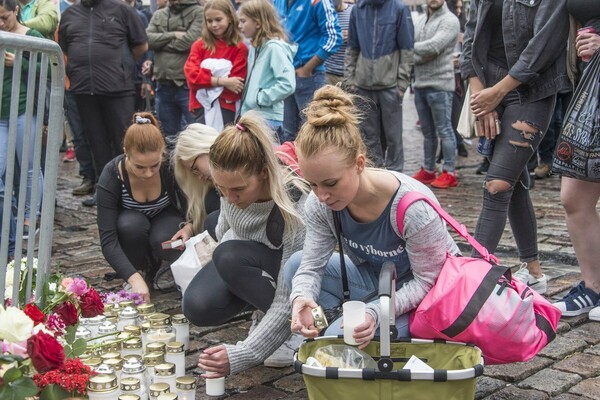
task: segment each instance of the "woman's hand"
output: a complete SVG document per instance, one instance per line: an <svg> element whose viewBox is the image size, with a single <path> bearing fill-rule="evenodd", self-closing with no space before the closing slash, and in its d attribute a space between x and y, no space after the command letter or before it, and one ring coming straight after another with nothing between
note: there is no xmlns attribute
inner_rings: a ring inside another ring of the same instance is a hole
<svg viewBox="0 0 600 400"><path fill-rule="evenodd" d="M480 133L488 139L494 140L501 132L496 128L500 128L500 123L498 117L497 111L493 111L480 117L479 117L477 121L475 122L479 124Z"/></svg>
<svg viewBox="0 0 600 400"><path fill-rule="evenodd" d="M291 332L299 332L304 336L308 338L318 337L319 331L315 326L311 310L319 306L313 300L304 297L296 297L293 302L292 307L292 313Z"/></svg>
<svg viewBox="0 0 600 400"><path fill-rule="evenodd" d="M578 56L582 58L591 57L600 47L600 35L592 33L582 33L577 36L575 41Z"/></svg>
<svg viewBox="0 0 600 400"><path fill-rule="evenodd" d="M177 247L178 250L184 250L185 248L185 242L190 239L193 235L193 228L191 223L186 223L180 230L176 232L170 240L173 241L180 239L181 239L183 243L181 246Z"/></svg>
<svg viewBox="0 0 600 400"><path fill-rule="evenodd" d="M227 351L224 345L220 345L206 349L205 349L199 357L198 363L198 367L205 371L207 373L200 375L204 378L213 378L224 377L230 373L230 365Z"/></svg>
<svg viewBox="0 0 600 400"><path fill-rule="evenodd" d="M237 94L241 93L244 88L244 81L242 78L238 77L229 77L227 78L219 78L219 82L222 86L231 91Z"/></svg>
<svg viewBox="0 0 600 400"><path fill-rule="evenodd" d="M137 272L128 279L128 283L132 286L132 292L140 294L142 298L145 303L150 303L150 296L149 289L144 279L139 272Z"/></svg>
<svg viewBox="0 0 600 400"><path fill-rule="evenodd" d="M358 344L358 349L362 350L367 346L374 337L376 329L374 320L370 313L366 313L365 322L357 326L354 331L353 337Z"/></svg>
<svg viewBox="0 0 600 400"><path fill-rule="evenodd" d="M14 54L7 51L4 51L4 61L5 67L12 67L14 64L15 55Z"/></svg>
<svg viewBox="0 0 600 400"><path fill-rule="evenodd" d="M476 117L480 118L489 113L493 111L500 103L504 97L504 94L499 91L496 86L494 86L489 88L485 88L471 95L471 109L473 113Z"/></svg>

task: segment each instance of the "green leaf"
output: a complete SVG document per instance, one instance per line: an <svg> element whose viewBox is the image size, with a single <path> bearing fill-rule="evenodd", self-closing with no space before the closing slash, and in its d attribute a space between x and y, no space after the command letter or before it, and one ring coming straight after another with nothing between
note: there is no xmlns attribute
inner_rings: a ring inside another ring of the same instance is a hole
<svg viewBox="0 0 600 400"><path fill-rule="evenodd" d="M35 396L39 390L31 378L27 377L22 377L9 384L0 385L0 399L5 400L22 400L28 397Z"/></svg>
<svg viewBox="0 0 600 400"><path fill-rule="evenodd" d="M66 344L64 347L65 358L73 358L72 351L72 347L70 345Z"/></svg>
<svg viewBox="0 0 600 400"><path fill-rule="evenodd" d="M72 353L71 358L78 357L84 353L86 351L87 347L87 342L84 338L79 338L73 343L72 348Z"/></svg>
<svg viewBox="0 0 600 400"><path fill-rule="evenodd" d="M16 361L19 362L23 361L23 357L18 356L14 355L0 355L0 364L2 364L11 363Z"/></svg>
<svg viewBox="0 0 600 400"><path fill-rule="evenodd" d="M39 399L42 400L60 400L65 399L70 397L70 393L68 392L58 385L50 384L41 392Z"/></svg>
<svg viewBox="0 0 600 400"><path fill-rule="evenodd" d="M39 389L31 378L23 376L11 384L12 387L17 389L18 393L26 397L34 396L38 393Z"/></svg>
<svg viewBox="0 0 600 400"><path fill-rule="evenodd" d="M64 336L65 341L69 344L72 344L75 340L75 336L77 328L77 323L76 325L72 325L68 327L67 326L66 333Z"/></svg>
<svg viewBox="0 0 600 400"><path fill-rule="evenodd" d="M22 373L20 369L16 368L12 368L8 369L5 373L3 377L3 381L10 384L11 383L22 377Z"/></svg>

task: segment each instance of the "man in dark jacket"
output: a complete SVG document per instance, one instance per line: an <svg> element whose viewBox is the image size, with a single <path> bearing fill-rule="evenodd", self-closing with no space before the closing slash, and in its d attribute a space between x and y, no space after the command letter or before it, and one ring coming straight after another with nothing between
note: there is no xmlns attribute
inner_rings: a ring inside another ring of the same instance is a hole
<svg viewBox="0 0 600 400"><path fill-rule="evenodd" d="M391 170L402 172L404 164L402 137L402 102L403 96L410 82L410 72L413 60L414 30L410 11L401 0L358 0L351 13L345 64L344 79L347 87L353 88L364 99L368 99L368 104L364 105L365 117L361 125L362 133L370 157L377 167L385 166ZM385 146L381 138L385 140Z"/></svg>
<svg viewBox="0 0 600 400"><path fill-rule="evenodd" d="M194 117L189 111L189 90L183 68L193 43L200 38L203 21L203 9L196 0L169 0L168 6L155 12L147 29L148 40L150 49L154 51L154 77L157 82L156 94L157 98L157 111L163 133L167 137L176 135L183 128L182 119L187 124L194 122Z"/></svg>
<svg viewBox="0 0 600 400"><path fill-rule="evenodd" d="M122 141L124 133L131 120L134 110L134 62L148 50L147 38L143 25L135 9L119 0L84 0L70 7L62 14L59 32L59 43L64 53L68 56L67 73L71 83L70 89L75 96L84 131L92 151L96 175L99 176L106 164L122 151ZM85 205L95 205L94 201L84 201Z"/></svg>

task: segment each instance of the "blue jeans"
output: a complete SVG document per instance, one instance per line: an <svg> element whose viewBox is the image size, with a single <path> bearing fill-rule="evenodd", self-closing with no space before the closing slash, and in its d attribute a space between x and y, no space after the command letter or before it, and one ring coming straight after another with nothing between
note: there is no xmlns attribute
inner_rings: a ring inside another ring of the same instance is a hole
<svg viewBox="0 0 600 400"><path fill-rule="evenodd" d="M455 168L456 152L456 140L452 124L452 114L453 92L438 90L431 88L415 88L415 104L421 124L422 131L424 138L424 157L423 168L429 172L435 171L435 164L438 141L438 136L441 143L444 158L443 165L443 170L450 172L454 172Z"/></svg>
<svg viewBox="0 0 600 400"><path fill-rule="evenodd" d="M288 141L294 141L299 130L305 119L302 113L304 109L313 98L314 92L326 84L326 77L324 71L316 71L312 76L305 78L296 76L296 89L293 95L288 96L284 101L284 112L283 135L280 139L281 143Z"/></svg>
<svg viewBox="0 0 600 400"><path fill-rule="evenodd" d="M0 222L3 216L2 213L5 195L5 175L7 170L9 125L7 120L0 120L0 218ZM30 133L29 160L27 170L27 189L26 198L24 206L25 210L24 218L29 219L31 211L31 195L33 183L33 165L34 145L36 125L36 120L33 116ZM19 172L24 169L22 167L23 147L25 134L25 123L26 119L25 114L17 117L16 153L17 169L14 176L18 176ZM43 189L43 179L41 170L38 175L38 180L37 184L39 185L38 196L36 203L34 207L34 212L38 211L41 204ZM15 221L13 216L11 216L11 229L9 241L9 254L14 245L15 233ZM10 193L8 198L12 197Z"/></svg>
<svg viewBox="0 0 600 400"><path fill-rule="evenodd" d="M186 84L180 87L174 85L165 85L158 82L156 90L156 97L158 101L157 108L157 112L161 125L162 130L165 137L173 137L184 128L182 121L186 124L194 123L195 118L189 110L189 90Z"/></svg>
<svg viewBox="0 0 600 400"><path fill-rule="evenodd" d="M350 296L350 300L357 300L372 304L379 304L378 292L379 282L379 270L367 264L358 267L345 255L345 260ZM325 309L333 308L343 303L343 289L342 284L339 253L335 252L330 258L325 268L321 282L321 290L317 303ZM289 258L284 267L284 278L287 286L292 288L292 280L301 263L302 251L295 253ZM396 319L396 326L398 330L398 337L409 337L409 313L400 315ZM326 335L344 335L341 327L342 317L332 322L326 331ZM403 282L396 282L396 288L402 287ZM380 334L378 328L376 335Z"/></svg>

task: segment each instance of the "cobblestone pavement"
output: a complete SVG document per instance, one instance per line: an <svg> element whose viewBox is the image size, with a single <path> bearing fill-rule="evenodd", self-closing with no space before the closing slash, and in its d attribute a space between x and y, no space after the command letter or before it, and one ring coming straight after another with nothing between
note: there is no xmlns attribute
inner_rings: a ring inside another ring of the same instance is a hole
<svg viewBox="0 0 600 400"><path fill-rule="evenodd" d="M530 362L486 367L484 376L478 379L476 399L600 399L600 323L589 322L586 317L564 318L560 323L558 337ZM65 274L79 274L88 278L98 289L115 289L122 281L105 282L102 276L111 270L101 254L95 220L95 208L81 207L80 198L71 197L71 191L79 182L76 163L66 163L61 166L57 192L58 205L55 221L53 258ZM569 239L564 220L564 214L559 202L559 178L552 177L535 183L532 195L538 221L539 243L544 270L550 277L548 296L558 298L581 278ZM227 397L243 399L306 399L306 393L302 377L291 368L275 369L258 366L245 372L226 379ZM446 210L473 231L480 210L483 178L474 173L480 159L476 154L476 143L472 145L469 157L458 159L459 186L448 190L437 190L436 194ZM189 373L193 372L200 349L223 342L233 343L244 338L250 325L250 316L246 315L226 325L208 328L192 327L193 342L186 362ZM422 134L415 128L416 116L412 95L407 94L404 103L404 137L407 174L413 174L418 170L422 156ZM176 292L154 292L153 299L159 310L171 313L180 312L180 295ZM516 265L518 261L513 238L507 226L497 254L506 265ZM206 398L202 385L198 390L197 399ZM462 251L470 251L462 242Z"/></svg>

